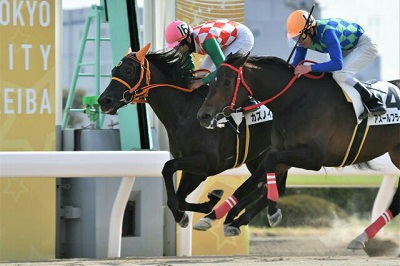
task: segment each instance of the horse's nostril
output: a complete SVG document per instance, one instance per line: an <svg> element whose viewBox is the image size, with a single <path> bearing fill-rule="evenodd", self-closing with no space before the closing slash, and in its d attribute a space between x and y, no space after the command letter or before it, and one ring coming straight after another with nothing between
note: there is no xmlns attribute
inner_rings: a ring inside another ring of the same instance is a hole
<svg viewBox="0 0 400 266"><path fill-rule="evenodd" d="M210 116L211 118L210 114L204 113L202 114L201 114L199 118L200 118L201 121L204 121L209 120Z"/></svg>
<svg viewBox="0 0 400 266"><path fill-rule="evenodd" d="M98 99L98 103L101 105L108 104L112 101L110 99L105 97L102 97Z"/></svg>

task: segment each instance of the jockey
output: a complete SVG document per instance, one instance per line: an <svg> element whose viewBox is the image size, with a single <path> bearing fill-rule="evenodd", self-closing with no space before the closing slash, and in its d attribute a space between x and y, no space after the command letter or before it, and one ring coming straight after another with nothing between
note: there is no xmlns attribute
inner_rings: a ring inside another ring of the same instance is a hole
<svg viewBox="0 0 400 266"><path fill-rule="evenodd" d="M192 28L189 24L179 20L171 22L166 28L165 35L167 48L174 48L182 54L192 56L192 53L197 53L202 55L206 55L202 63L200 68L210 70L211 74L201 79L195 80L189 85L189 89L196 89L203 85L208 84L215 75L216 68L219 67L227 55L241 51L245 53L250 52L254 44L254 37L249 28L244 25L234 21L225 19L218 19L196 26Z"/></svg>
<svg viewBox="0 0 400 266"><path fill-rule="evenodd" d="M368 64L373 61L377 54L377 50L376 45L372 43L371 39L360 25L338 18L315 20L307 11L301 10L296 10L290 14L287 20L287 36L300 44L295 48L296 52L292 63L295 67L295 74L300 75L312 72L333 72L333 77L339 85L345 83L355 88L358 92L367 108L372 115L382 115L387 112L382 102L373 92L369 90L358 80L353 76L360 70ZM325 62L312 65L297 65L300 61L304 60L307 53L307 49L311 49L323 53L328 53L330 57L330 61ZM359 119L365 119L368 115L368 111L360 115Z"/></svg>

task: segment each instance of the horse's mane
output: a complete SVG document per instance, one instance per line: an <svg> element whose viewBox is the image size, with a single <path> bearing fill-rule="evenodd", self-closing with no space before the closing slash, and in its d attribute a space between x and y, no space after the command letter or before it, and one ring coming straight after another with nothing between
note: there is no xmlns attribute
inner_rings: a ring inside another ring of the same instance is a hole
<svg viewBox="0 0 400 266"><path fill-rule="evenodd" d="M288 63L284 60L278 57L272 56L255 55L253 56L249 56L245 64L249 64L253 65L266 67L267 66L278 66L288 68ZM225 63L230 64L232 64L237 60L245 56L246 56L246 54L241 52L237 52L237 53L229 55L226 60Z"/></svg>
<svg viewBox="0 0 400 266"><path fill-rule="evenodd" d="M284 60L278 57L272 56L250 56L247 61L248 63L256 65L267 65L278 66L282 66L286 68L288 67L288 63Z"/></svg>
<svg viewBox="0 0 400 266"><path fill-rule="evenodd" d="M168 77L172 80L174 80L176 84L183 87L187 87L188 83L193 80L193 70L189 67L191 58L189 57L182 58L173 48L172 50L162 50L155 52L149 52L146 56L150 63L155 65L162 72Z"/></svg>

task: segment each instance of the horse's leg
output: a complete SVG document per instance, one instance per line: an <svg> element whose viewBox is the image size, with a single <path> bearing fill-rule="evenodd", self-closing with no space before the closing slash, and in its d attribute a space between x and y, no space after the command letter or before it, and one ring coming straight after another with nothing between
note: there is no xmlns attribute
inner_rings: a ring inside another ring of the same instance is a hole
<svg viewBox="0 0 400 266"><path fill-rule="evenodd" d="M261 192L262 192L261 188L258 188L259 192L256 192L249 194L249 196L240 201L228 212L223 226L225 232L225 229L234 219L239 213L254 201L261 196L262 196ZM199 221L193 227L194 230L205 231L211 228L212 227L212 223L216 220L212 214L214 213L210 213Z"/></svg>
<svg viewBox="0 0 400 266"><path fill-rule="evenodd" d="M207 176L208 166L208 162L205 156L200 155L202 154L198 154L195 156L193 156L175 159L170 160L166 162L163 168L162 173L166 189L167 199L167 205L171 211L174 217L176 223L180 224L181 227L186 227L188 223L188 219L187 214L179 210L179 201L176 194L173 179L173 174L179 170L201 174L203 172L203 176Z"/></svg>
<svg viewBox="0 0 400 266"><path fill-rule="evenodd" d="M361 249L365 248L365 244L376 235L379 231L381 229L395 217L399 214L400 210L400 183L399 183L398 187L394 195L391 203L389 207L386 211L364 230L364 232L351 241L347 248L350 249ZM400 182L400 177L398 181Z"/></svg>
<svg viewBox="0 0 400 266"><path fill-rule="evenodd" d="M252 202L257 201L260 196L264 196L265 200L262 202L268 202L266 198L267 194L267 191L266 186L261 186L257 189L261 191L252 193L247 197L246 197L244 201L239 201L238 204L233 207L228 213L224 223L225 225L229 224L233 222L235 217L248 205ZM278 176L278 189L279 195L283 196L285 193L286 187L287 171ZM250 216L249 220L244 224L240 224L240 226L243 225L247 225L253 216ZM258 212L262 210L261 208L257 213L253 214L255 215L259 213ZM268 205L264 206L265 207Z"/></svg>
<svg viewBox="0 0 400 266"><path fill-rule="evenodd" d="M233 207L228 213L226 218L223 225L227 225L231 223L238 214L252 202L258 200L259 195L258 194L262 195L266 194L266 190L264 186L260 185L263 183L259 183L259 187L256 189L260 189L260 192L250 193L248 197L247 197L243 200L238 202L238 204ZM251 174L254 174L264 158L266 153L270 151L270 148L253 160L246 163L246 165Z"/></svg>
<svg viewBox="0 0 400 266"><path fill-rule="evenodd" d="M265 187L264 186L260 186L257 190L252 193L247 197L243 200L238 202L238 204L233 207L227 214L224 223L224 225L228 225L237 217L239 213L251 204L256 201L266 193Z"/></svg>
<svg viewBox="0 0 400 266"><path fill-rule="evenodd" d="M256 199L258 193L252 194L254 193L249 193L249 196L244 198L240 201L229 211L227 216L224 222L224 228L248 205ZM205 231L212 227L212 222L217 219L214 211L209 214L203 218L197 223L193 227L193 229L198 230ZM253 160L245 163L248 169L252 174L256 171L264 157L263 158L264 153L259 156Z"/></svg>
<svg viewBox="0 0 400 266"><path fill-rule="evenodd" d="M261 185L260 186L261 182L257 189L259 192L254 191L254 193L250 193L248 197L247 197L243 200L238 202L238 204L233 207L228 213L224 222L224 228L230 224L240 212L253 202L257 200L261 196L263 196L266 192L265 187ZM255 172L265 156L266 152L267 152L271 149L268 149L267 151L253 160L246 163L246 165L251 174Z"/></svg>
<svg viewBox="0 0 400 266"><path fill-rule="evenodd" d="M281 173L276 171L276 165L282 165L285 172L288 168L287 166L300 168L308 170L318 170L322 167L323 153L316 143L312 143L308 145L302 145L295 149L280 151L269 152L263 161L254 173L223 203L202 219L206 221L219 219L226 215L227 212L240 201L242 200L255 190L259 183L266 183L265 172L267 176L267 197L269 201L268 208L269 221L272 226L274 226L279 223L282 216L280 210L276 207L279 195L277 187L275 174L279 174Z"/></svg>
<svg viewBox="0 0 400 266"><path fill-rule="evenodd" d="M248 210L247 207L245 213L235 220L230 222L230 224L224 227L224 232L225 236L236 236L240 234L240 227L244 225L248 225L251 220L268 205L267 193L266 189L264 189L263 192L262 197L257 200ZM278 176L278 191L280 196L284 196L286 189L286 184L287 176L288 172L286 171ZM282 217L279 218L279 222ZM262 188L267 188L265 186ZM231 213L229 211L228 215Z"/></svg>
<svg viewBox="0 0 400 266"><path fill-rule="evenodd" d="M294 149L280 151L276 151L268 153L265 160L263 161L266 171L267 187L268 191L267 198L269 199L268 210L268 217L270 225L274 226L280 222L281 216L280 210L276 207L279 197L279 195L276 183L276 174L278 173L276 167L278 166L287 166L300 168L308 170L318 170L322 167L322 163L324 156L324 154L320 146L316 143L307 143L309 144L300 145Z"/></svg>
<svg viewBox="0 0 400 266"><path fill-rule="evenodd" d="M257 189L257 190L249 194L249 196L238 202L227 214L224 223L224 228L234 221L234 220L239 214L242 211L256 201L266 193L264 186L260 185Z"/></svg>
<svg viewBox="0 0 400 266"><path fill-rule="evenodd" d="M256 172L251 176L254 178L248 178L234 193L234 194L227 199L220 205L210 213L198 221L193 227L193 229L198 230L204 231L212 227L212 221L218 220L225 216L237 203L243 201L259 188L259 183L263 184L264 180L260 180L255 176L260 175L261 177L263 172L259 167Z"/></svg>
<svg viewBox="0 0 400 266"><path fill-rule="evenodd" d="M241 232L240 227L244 225L248 225L249 222L259 213L265 208L268 206L268 199L263 195L263 196L258 198L254 204L253 204L248 208L246 208L246 211L239 217L233 221L228 225L224 227L224 235L227 236L236 236L240 235Z"/></svg>

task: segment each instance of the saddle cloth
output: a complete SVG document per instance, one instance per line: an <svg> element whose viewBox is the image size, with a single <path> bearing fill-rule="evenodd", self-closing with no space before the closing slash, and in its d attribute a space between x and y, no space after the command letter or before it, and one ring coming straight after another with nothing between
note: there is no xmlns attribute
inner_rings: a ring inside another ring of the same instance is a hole
<svg viewBox="0 0 400 266"><path fill-rule="evenodd" d="M242 121L243 117L245 117L246 124L249 126L251 125L269 121L272 121L273 118L272 111L262 104L261 106L253 111L249 111L245 113L240 112L236 113L232 113L231 115L237 126L238 124L239 126ZM224 127L228 121L225 117L219 120L218 121L218 127Z"/></svg>
<svg viewBox="0 0 400 266"><path fill-rule="evenodd" d="M380 116L376 116L368 115L368 125L373 126L389 124L395 124L400 123L400 89L393 84L385 81L377 81L373 83L364 84L370 89L379 97L381 98L387 109L387 113ZM340 84L345 95L348 101L352 103L358 123L359 124L363 121L357 118L364 112L364 106L360 94L351 86L347 84Z"/></svg>

